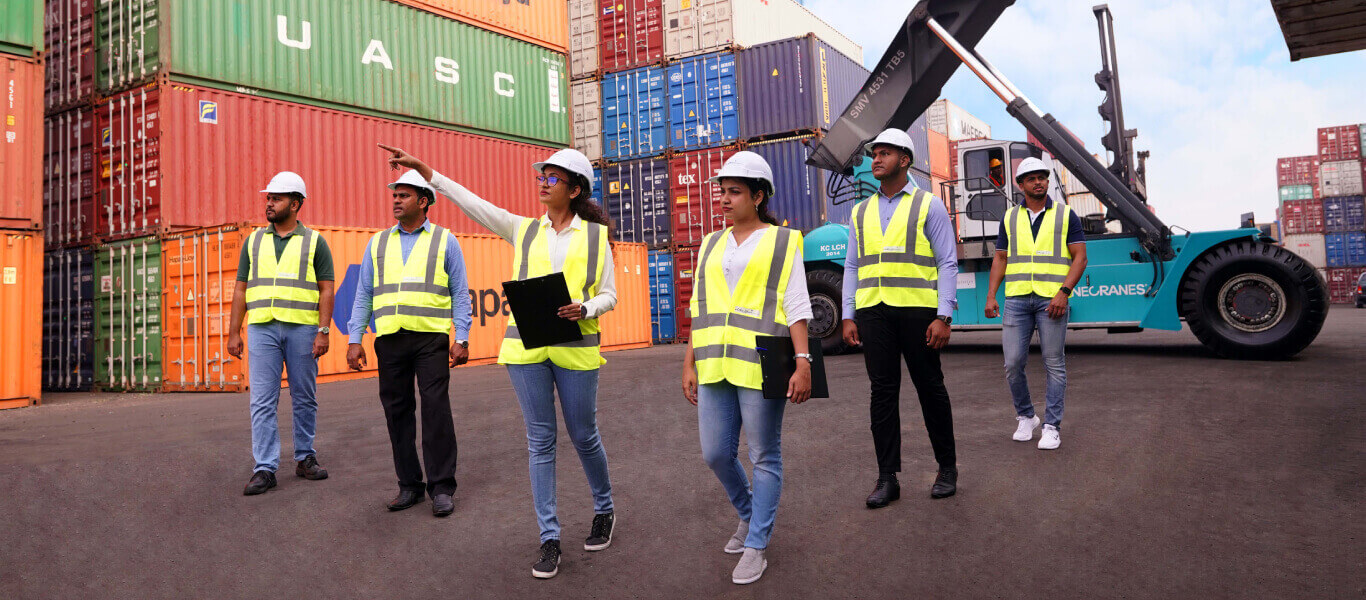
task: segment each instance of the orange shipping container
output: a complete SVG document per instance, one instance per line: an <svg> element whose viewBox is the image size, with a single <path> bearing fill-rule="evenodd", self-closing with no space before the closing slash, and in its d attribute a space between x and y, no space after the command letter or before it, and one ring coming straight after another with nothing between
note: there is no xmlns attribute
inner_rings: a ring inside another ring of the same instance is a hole
<svg viewBox="0 0 1366 600"><path fill-rule="evenodd" d="M563 1L499 0L394 0L399 3L461 21L564 53L568 51L569 32L567 3Z"/></svg>
<svg viewBox="0 0 1366 600"><path fill-rule="evenodd" d="M43 238L32 231L9 231L0 231L0 314L5 315L4 326L0 328L0 409L22 407L39 403L41 399L43 252Z"/></svg>
<svg viewBox="0 0 1366 600"><path fill-rule="evenodd" d="M949 144L947 136L931 130L928 133L928 149L931 175L944 179L951 179Z"/></svg>
<svg viewBox="0 0 1366 600"><path fill-rule="evenodd" d="M0 121L0 229L41 229L43 204L41 187L44 150L43 106L44 70L41 62L0 54Z"/></svg>
<svg viewBox="0 0 1366 600"><path fill-rule="evenodd" d="M168 234L162 241L164 288L163 380L166 391L239 391L247 388L246 363L227 355L226 344L239 255L254 225L228 225ZM470 339L471 365L495 362L509 313L501 283L510 277L512 246L494 235L457 234L466 265L473 312ZM338 292L329 353L319 361L319 381L331 381L376 376L372 333L365 336L364 345L371 368L361 372L350 371L344 358L349 338L347 324L364 248L377 229L317 227L333 253ZM649 308L645 266L647 252L643 244L614 244L619 305L603 319L605 349L644 348L650 344Z"/></svg>

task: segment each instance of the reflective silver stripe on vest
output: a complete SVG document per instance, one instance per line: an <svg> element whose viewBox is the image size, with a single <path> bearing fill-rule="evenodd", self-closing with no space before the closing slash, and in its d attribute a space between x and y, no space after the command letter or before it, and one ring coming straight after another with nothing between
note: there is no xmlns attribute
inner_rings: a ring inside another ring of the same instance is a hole
<svg viewBox="0 0 1366 600"><path fill-rule="evenodd" d="M434 225L429 240L429 244L425 276L423 282L426 286L434 286L436 278L437 259L440 249L444 245L445 239L445 232L444 228ZM419 291L417 290L407 290L410 291Z"/></svg>
<svg viewBox="0 0 1366 600"><path fill-rule="evenodd" d="M563 348L592 348L600 345L600 334L583 334L583 339L578 341L556 344L550 347ZM521 340L520 333L515 325L509 325L506 330L505 335L506 339L512 339Z"/></svg>
<svg viewBox="0 0 1366 600"><path fill-rule="evenodd" d="M603 226L601 224L589 222L587 223L588 251L587 274L583 288L582 299L586 301L591 298L590 290L597 280L598 272L597 265L599 256L602 251L601 247L600 232Z"/></svg>
<svg viewBox="0 0 1366 600"><path fill-rule="evenodd" d="M857 284L858 289L864 289L882 286L885 287L923 289L937 290L937 280L909 277L871 277L873 278L860 279Z"/></svg>
<svg viewBox="0 0 1366 600"><path fill-rule="evenodd" d="M1018 248L1018 221L1019 211L1025 207L1017 205L1010 212L1008 228L1009 245L1008 260L1020 263L1031 263L1061 265L1071 266L1072 260L1061 256L1061 252L1064 247L1064 230L1067 224L1063 210L1056 207L1053 208L1054 212L1055 227L1054 234L1053 255L1046 256L1028 255L1020 255ZM1047 279L1037 278L1041 281L1052 281ZM1032 225L1031 220L1031 238L1033 238Z"/></svg>
<svg viewBox="0 0 1366 600"><path fill-rule="evenodd" d="M715 345L702 346L694 348L694 360L699 361L703 360L729 358L751 363L758 365L760 361L758 349L729 344L713 344Z"/></svg>
<svg viewBox="0 0 1366 600"><path fill-rule="evenodd" d="M702 277L705 271L705 265L711 253L724 234L724 230L711 236L694 265L694 293L698 299L699 315L708 315L707 298L707 288L704 284ZM697 328L696 322L691 327Z"/></svg>
<svg viewBox="0 0 1366 600"><path fill-rule="evenodd" d="M527 223L520 251L520 262L517 280L524 280L528 278L529 268L529 254L534 240L540 231L539 221L531 218Z"/></svg>
<svg viewBox="0 0 1366 600"><path fill-rule="evenodd" d="M775 247L770 265L769 278L766 283L763 315L762 322L772 323L776 321L776 315L778 299L778 289L782 281L782 269L788 254L792 231L780 227L776 232Z"/></svg>
<svg viewBox="0 0 1366 600"><path fill-rule="evenodd" d="M403 291L408 291L426 293L446 297L450 296L450 291L449 287L426 282L418 283L408 282L402 284ZM396 293L400 291L400 284L387 284L374 287L373 295L379 295L391 293Z"/></svg>
<svg viewBox="0 0 1366 600"><path fill-rule="evenodd" d="M857 245L858 256L860 265L864 265L864 261L868 256L862 238L861 229L864 225L868 205L876 201L873 199L869 199L860 204L854 218L855 241Z"/></svg>
<svg viewBox="0 0 1366 600"><path fill-rule="evenodd" d="M399 229L397 225L385 231L376 241L377 242L375 261L378 275L376 284L382 287L382 285L385 280L385 267L387 248L392 235Z"/></svg>
<svg viewBox="0 0 1366 600"><path fill-rule="evenodd" d="M246 304L247 310L270 308L290 309L312 311L319 311L319 302L310 302L290 300L274 299L253 300Z"/></svg>
<svg viewBox="0 0 1366 600"><path fill-rule="evenodd" d="M447 308L433 307L423 307L398 304L384 306L374 311L373 315L377 318L388 316L405 316L431 318L452 318L452 310Z"/></svg>
<svg viewBox="0 0 1366 600"><path fill-rule="evenodd" d="M778 324L771 319L766 321L755 317L733 313L712 313L703 315L691 321L692 330L699 330L711 327L718 327L727 325L727 317L730 325L762 335L785 336L790 335L790 329L786 326Z"/></svg>
<svg viewBox="0 0 1366 600"><path fill-rule="evenodd" d="M915 251L921 233L919 215L928 192L917 190L913 195L907 226L906 244L901 252L891 253L881 252L872 255L864 254L864 244L859 240L860 252L859 267L883 263L896 264L911 264L924 267L938 267L936 257L917 255ZM937 289L937 281L923 278L907 277L883 277L859 278L855 290L883 287L926 289ZM864 206L875 201L875 197L864 203ZM884 232L883 246L887 246Z"/></svg>
<svg viewBox="0 0 1366 600"><path fill-rule="evenodd" d="M1018 273L1016 274L1007 274L1004 279L1005 283L1034 281L1041 282L1052 282L1061 283L1065 282L1066 275L1036 274Z"/></svg>

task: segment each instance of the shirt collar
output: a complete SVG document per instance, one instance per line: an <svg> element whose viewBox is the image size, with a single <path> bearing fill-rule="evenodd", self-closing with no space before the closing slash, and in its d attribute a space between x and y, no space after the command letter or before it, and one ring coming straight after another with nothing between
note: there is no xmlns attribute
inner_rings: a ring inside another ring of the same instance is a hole
<svg viewBox="0 0 1366 600"><path fill-rule="evenodd" d="M432 229L432 225L429 219L424 219L423 223L418 230L411 232L405 232L401 224L395 226L396 230L401 234L408 234L410 235L418 233L421 231L426 231L430 232Z"/></svg>
<svg viewBox="0 0 1366 600"><path fill-rule="evenodd" d="M578 230L584 229L583 221L576 213L571 220L569 226L571 229ZM546 228L553 227L547 213L542 215L540 219L540 225L543 229Z"/></svg>
<svg viewBox="0 0 1366 600"><path fill-rule="evenodd" d="M302 222L297 222L294 230L290 234L281 237L289 237L298 234L300 235L309 230ZM279 235L276 231L275 223L269 223L267 229L272 235Z"/></svg>
<svg viewBox="0 0 1366 600"><path fill-rule="evenodd" d="M1050 209L1053 208L1054 204L1053 200L1049 197L1046 196L1045 201L1044 211L1040 212L1045 212ZM1028 206L1021 204L1028 210Z"/></svg>
<svg viewBox="0 0 1366 600"><path fill-rule="evenodd" d="M880 187L876 194L881 198L887 200L899 200L904 194L913 193L917 189L913 181L908 178L907 185L892 198L888 198L882 195Z"/></svg>

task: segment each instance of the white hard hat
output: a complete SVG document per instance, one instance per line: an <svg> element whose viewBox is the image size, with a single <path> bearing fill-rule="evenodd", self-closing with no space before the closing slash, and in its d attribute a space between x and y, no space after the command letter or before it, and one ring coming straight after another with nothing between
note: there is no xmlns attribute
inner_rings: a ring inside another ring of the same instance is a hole
<svg viewBox="0 0 1366 600"><path fill-rule="evenodd" d="M1016 169L1015 179L1017 183L1027 174L1041 171L1047 173L1052 173L1042 160L1032 157L1023 159Z"/></svg>
<svg viewBox="0 0 1366 600"><path fill-rule="evenodd" d="M762 156L750 151L742 151L734 154L726 161L714 177L709 178L710 182L719 184L721 179L728 177L756 179L762 181L767 187L766 191L771 197L774 192L773 174L770 166Z"/></svg>
<svg viewBox="0 0 1366 600"><path fill-rule="evenodd" d="M397 185L406 185L425 190L431 193L434 198L436 192L429 182L425 179L415 170L409 170L401 175L398 180L388 185L388 188L392 190L397 189Z"/></svg>
<svg viewBox="0 0 1366 600"><path fill-rule="evenodd" d="M571 173L583 176L587 180L590 193L595 183L592 164L584 154L574 149L565 148L557 151L544 161L533 163L533 168L538 172L543 173L546 166L555 166L565 169Z"/></svg>
<svg viewBox="0 0 1366 600"><path fill-rule="evenodd" d="M275 175L271 180L265 189L260 191L264 193L297 194L305 198L307 197L305 183L302 177L293 172L287 171L282 171Z"/></svg>
<svg viewBox="0 0 1366 600"><path fill-rule="evenodd" d="M915 149L912 140L907 132L899 129L889 128L882 132L873 140L864 145L864 149L866 153L871 154L875 146L883 144L905 149L910 155L914 156Z"/></svg>

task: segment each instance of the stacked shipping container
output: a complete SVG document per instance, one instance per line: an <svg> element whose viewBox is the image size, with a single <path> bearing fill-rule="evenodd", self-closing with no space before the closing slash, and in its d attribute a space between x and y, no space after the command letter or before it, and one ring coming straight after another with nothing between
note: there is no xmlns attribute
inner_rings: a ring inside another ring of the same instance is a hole
<svg viewBox="0 0 1366 600"><path fill-rule="evenodd" d="M1353 298L1346 292L1347 280L1355 285L1354 273L1366 265L1366 203L1363 199L1363 164L1361 150L1366 125L1342 125L1320 128L1317 133L1317 151L1316 155L1284 158L1277 161L1277 177L1280 225L1285 235L1284 245L1320 269L1326 270L1333 302L1350 302Z"/></svg>

